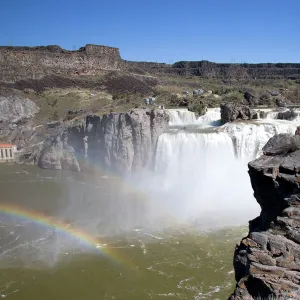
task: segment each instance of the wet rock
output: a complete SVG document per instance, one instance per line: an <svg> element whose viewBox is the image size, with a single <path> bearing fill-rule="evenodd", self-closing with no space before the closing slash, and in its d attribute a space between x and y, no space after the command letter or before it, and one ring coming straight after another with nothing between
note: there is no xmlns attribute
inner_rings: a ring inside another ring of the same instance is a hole
<svg viewBox="0 0 300 300"><path fill-rule="evenodd" d="M267 118L267 113L264 111L259 111L260 119L264 119Z"/></svg>
<svg viewBox="0 0 300 300"><path fill-rule="evenodd" d="M288 120L292 120L296 118L297 117L297 113L293 110L286 110L288 111L278 112L277 119Z"/></svg>
<svg viewBox="0 0 300 300"><path fill-rule="evenodd" d="M226 104L221 104L221 123L224 124L228 122L231 122L239 119L244 120L249 120L255 118L256 113L251 109L248 106L236 103L224 103Z"/></svg>

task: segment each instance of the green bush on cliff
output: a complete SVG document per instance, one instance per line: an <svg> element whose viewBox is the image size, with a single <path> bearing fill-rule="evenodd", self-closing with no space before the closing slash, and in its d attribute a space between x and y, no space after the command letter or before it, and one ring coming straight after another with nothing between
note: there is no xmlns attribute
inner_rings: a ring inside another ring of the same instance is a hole
<svg viewBox="0 0 300 300"><path fill-rule="evenodd" d="M222 99L224 102L242 102L244 99L244 97L242 93L235 91L236 92L232 92L225 95Z"/></svg>
<svg viewBox="0 0 300 300"><path fill-rule="evenodd" d="M188 105L188 110L194 112L199 115L201 115L205 114L206 110L206 106L204 102L202 101L198 101L194 102Z"/></svg>

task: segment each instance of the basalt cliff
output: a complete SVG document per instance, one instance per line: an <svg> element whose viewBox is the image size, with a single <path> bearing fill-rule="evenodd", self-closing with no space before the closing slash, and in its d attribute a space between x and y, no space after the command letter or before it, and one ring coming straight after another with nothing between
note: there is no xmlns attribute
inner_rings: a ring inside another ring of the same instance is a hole
<svg viewBox="0 0 300 300"><path fill-rule="evenodd" d="M98 115L88 115L82 118L75 120L68 124L54 124L57 128L55 133L45 140L30 148L27 153L20 159L29 162L37 163L41 168L54 169L60 169L80 171L86 168L98 168L119 173L135 171L150 167L152 159L156 146L159 135L163 133L168 127L169 116L164 110L138 109L134 109L127 112L121 113L111 113L100 116Z"/></svg>
<svg viewBox="0 0 300 300"><path fill-rule="evenodd" d="M110 71L122 70L134 73L146 72L154 75L199 76L205 78L236 79L245 79L249 78L266 79L285 78L296 79L300 79L300 64L294 63L278 63L274 64L270 63L257 64L235 63L215 63L207 61L182 61L171 64L148 62L141 62L127 61L121 58L119 48L89 44L77 50L67 50L55 45L50 46L26 47L0 46L0 82L13 83L27 79L39 79L45 76L49 76L54 75L59 76L98 75Z"/></svg>
<svg viewBox="0 0 300 300"><path fill-rule="evenodd" d="M270 139L263 149L263 156L249 163L249 173L255 197L261 208L261 215L249 223L249 233L236 248L234 256L234 265L237 284L234 292L230 299L240 300L261 299L300 299L300 173L300 142L299 129L294 136L283 134L276 135Z"/></svg>
<svg viewBox="0 0 300 300"><path fill-rule="evenodd" d="M38 79L48 75L70 76L85 75L93 75L102 74L107 71L119 70L123 65L118 48L88 44L86 46L74 51L65 50L58 46L22 47L18 47L0 46L0 81L10 83L17 82L26 79Z"/></svg>

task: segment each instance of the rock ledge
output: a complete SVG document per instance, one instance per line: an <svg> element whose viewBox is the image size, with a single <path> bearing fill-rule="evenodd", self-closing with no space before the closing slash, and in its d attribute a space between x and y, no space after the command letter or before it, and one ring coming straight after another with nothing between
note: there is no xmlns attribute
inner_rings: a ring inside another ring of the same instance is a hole
<svg viewBox="0 0 300 300"><path fill-rule="evenodd" d="M272 137L263 149L264 155L249 163L249 173L255 197L261 208L260 216L249 222L249 233L235 249L234 260L235 275L237 283L234 293L230 296L230 300L271 299L300 299L300 173L300 157L299 136L293 136L285 134L280 134Z"/></svg>

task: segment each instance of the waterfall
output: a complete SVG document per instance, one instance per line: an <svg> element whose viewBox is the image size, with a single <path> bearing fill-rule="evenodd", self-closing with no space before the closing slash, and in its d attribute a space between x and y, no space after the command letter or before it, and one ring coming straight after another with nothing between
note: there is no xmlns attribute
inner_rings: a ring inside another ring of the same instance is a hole
<svg viewBox="0 0 300 300"><path fill-rule="evenodd" d="M197 133L179 132L177 133L165 133L160 136L156 154L156 162L155 167L156 175L159 179L159 183L152 194L155 199L160 199L166 203L169 209L169 213L181 220L186 221L198 222L202 226L220 226L237 224L241 224L258 213L258 206L253 198L250 184L246 168L247 164L236 158L234 148L231 137L226 133Z"/></svg>
<svg viewBox="0 0 300 300"><path fill-rule="evenodd" d="M223 126L222 131L227 133L232 139L237 157L248 160L254 159L262 154L261 150L268 140L276 134L285 133L294 134L297 127L297 123L288 121L274 121L272 122L248 122L228 123Z"/></svg>
<svg viewBox="0 0 300 300"><path fill-rule="evenodd" d="M197 121L196 120L197 124L204 124L213 126L217 126L221 125L220 112L220 108L208 108L206 114L204 115L199 117Z"/></svg>
<svg viewBox="0 0 300 300"><path fill-rule="evenodd" d="M293 135L298 124L296 120L292 121L268 119L228 123L222 126L217 126L220 115L220 109L210 109L205 115L197 119L188 111L169 111L171 117L170 126L170 131L163 134L159 137L156 153L155 170L155 187L151 192L151 196L159 202L166 204L169 213L181 220L188 221L195 220L208 226L244 224L259 213L259 207L255 200L247 171L247 163L262 153L261 149L272 136L279 133L289 133ZM203 125L210 125L208 131ZM177 127L171 128L176 123ZM195 125L191 127L185 125Z"/></svg>
<svg viewBox="0 0 300 300"><path fill-rule="evenodd" d="M194 112L189 111L186 109L168 109L168 111L170 118L169 125L172 126L181 126L196 125L198 124L215 126L220 125L220 108L208 108L206 114L202 116L201 116L197 119Z"/></svg>
<svg viewBox="0 0 300 300"><path fill-rule="evenodd" d="M170 118L169 125L172 126L178 126L192 124L196 122L196 117L194 112L191 112L186 109L169 109L168 111Z"/></svg>

